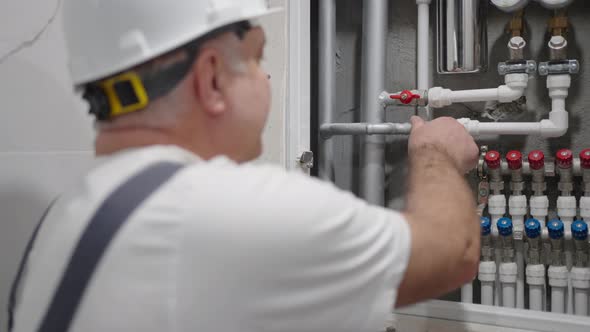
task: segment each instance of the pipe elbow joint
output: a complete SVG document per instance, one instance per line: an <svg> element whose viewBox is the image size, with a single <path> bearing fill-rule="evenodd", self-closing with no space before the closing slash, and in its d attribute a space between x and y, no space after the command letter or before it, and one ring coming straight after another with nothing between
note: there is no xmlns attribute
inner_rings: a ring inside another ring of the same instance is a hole
<svg viewBox="0 0 590 332"><path fill-rule="evenodd" d="M515 101L524 96L525 90L524 88L516 87L512 87L505 85L503 85L498 88L498 101L502 103L507 103Z"/></svg>
<svg viewBox="0 0 590 332"><path fill-rule="evenodd" d="M568 130L568 123L555 123L551 120L542 120L541 123L541 136L545 138L556 138L564 136Z"/></svg>

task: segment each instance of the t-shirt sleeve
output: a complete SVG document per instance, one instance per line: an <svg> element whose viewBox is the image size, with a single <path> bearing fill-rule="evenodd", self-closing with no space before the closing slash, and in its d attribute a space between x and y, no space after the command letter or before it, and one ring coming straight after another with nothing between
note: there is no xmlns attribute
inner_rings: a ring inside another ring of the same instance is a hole
<svg viewBox="0 0 590 332"><path fill-rule="evenodd" d="M334 186L303 175L285 173L281 169L258 167L199 179L200 188L212 186L216 190L198 197L199 226L188 232L185 251L195 253L182 264L188 270L179 274L186 277L184 298L195 296L209 299L203 315L212 317L222 310L234 322L248 326L247 331L313 332L336 331L342 332L383 331L390 319L398 288L408 265L411 238L408 224L400 213L380 207L371 206L347 192L338 189Z"/></svg>

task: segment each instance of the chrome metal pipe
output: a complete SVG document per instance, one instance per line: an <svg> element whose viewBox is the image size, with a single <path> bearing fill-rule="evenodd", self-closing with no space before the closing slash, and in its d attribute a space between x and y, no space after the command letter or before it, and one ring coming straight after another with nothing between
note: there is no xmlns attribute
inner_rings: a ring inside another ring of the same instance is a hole
<svg viewBox="0 0 590 332"><path fill-rule="evenodd" d="M389 0L363 0L363 32L362 69L362 80L361 111L366 122L370 124L376 124L383 123L385 119L384 110L377 98L384 89L385 71L385 49L387 29L388 5ZM364 147L364 157L362 169L361 196L371 204L384 206L384 187L385 179L384 160L385 140L383 136L366 136Z"/></svg>
<svg viewBox="0 0 590 332"><path fill-rule="evenodd" d="M464 73L472 73L485 71L487 63L487 31L485 13L487 6L487 1L477 0L437 0L437 65L439 74Z"/></svg>
<svg viewBox="0 0 590 332"><path fill-rule="evenodd" d="M379 124L357 123L335 123L331 124L325 124L320 127L320 134L323 139L327 139L333 136L352 135L409 135L412 127L410 123L383 123Z"/></svg>
<svg viewBox="0 0 590 332"><path fill-rule="evenodd" d="M335 43L336 35L336 0L319 0L319 7L320 14L319 25L319 84L318 89L319 109L319 120L320 124L333 123L335 105L336 83L335 53L336 53ZM319 152L319 177L325 180L333 180L333 146L331 141L327 140L321 140Z"/></svg>

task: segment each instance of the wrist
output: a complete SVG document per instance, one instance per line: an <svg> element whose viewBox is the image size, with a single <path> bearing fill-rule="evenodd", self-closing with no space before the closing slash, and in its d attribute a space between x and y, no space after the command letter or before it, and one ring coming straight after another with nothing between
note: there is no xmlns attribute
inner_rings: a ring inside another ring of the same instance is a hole
<svg viewBox="0 0 590 332"><path fill-rule="evenodd" d="M418 163L422 165L427 164L447 164L458 170L458 166L455 161L445 148L439 145L435 144L421 144L423 145L413 147L409 149L409 157L411 163Z"/></svg>

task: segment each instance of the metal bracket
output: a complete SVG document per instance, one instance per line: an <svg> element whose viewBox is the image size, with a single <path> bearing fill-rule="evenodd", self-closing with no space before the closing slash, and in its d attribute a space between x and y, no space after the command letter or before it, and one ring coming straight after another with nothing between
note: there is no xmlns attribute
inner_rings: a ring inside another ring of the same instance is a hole
<svg viewBox="0 0 590 332"><path fill-rule="evenodd" d="M314 164L314 156L313 152L309 151L304 151L301 155L297 160L301 166L302 168L307 169L309 170L313 168Z"/></svg>
<svg viewBox="0 0 590 332"><path fill-rule="evenodd" d="M525 73L530 75L534 74L537 70L537 66L536 61L532 60L523 60L521 61L512 61L500 62L498 65L498 73L503 76L508 74L519 73Z"/></svg>
<svg viewBox="0 0 590 332"><path fill-rule="evenodd" d="M477 172L477 174L480 180L486 180L487 178L487 174L485 171L485 157L487 153L489 150L488 146L485 145L480 147L480 157L478 161Z"/></svg>
<svg viewBox="0 0 590 332"><path fill-rule="evenodd" d="M580 67L578 60L565 60L561 61L554 61L544 62L540 63L538 69L539 75L543 76L561 74L575 74L579 73Z"/></svg>
<svg viewBox="0 0 590 332"><path fill-rule="evenodd" d="M490 184L487 179L487 175L484 170L485 161L485 157L488 151L488 146L480 146L480 157L478 162L477 173L479 178L479 182L477 190L477 212L480 217L482 216L484 211L487 206L489 197L490 189Z"/></svg>

